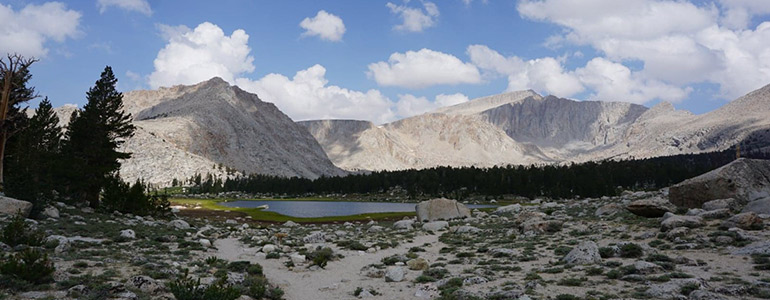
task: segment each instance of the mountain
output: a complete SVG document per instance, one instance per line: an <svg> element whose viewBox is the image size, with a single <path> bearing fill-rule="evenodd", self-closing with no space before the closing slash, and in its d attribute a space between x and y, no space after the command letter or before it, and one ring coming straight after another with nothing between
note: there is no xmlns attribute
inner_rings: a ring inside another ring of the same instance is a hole
<svg viewBox="0 0 770 300"><path fill-rule="evenodd" d="M337 176L347 174L333 165L313 136L303 127L295 123L271 103L261 101L257 95L246 92L218 78L190 86L181 85L157 90L143 90L124 93L124 109L133 115L133 123L137 128L135 135L122 145L121 150L133 153L132 157L122 162L120 173L125 180L132 181L142 177L148 183L159 185L169 185L173 179L186 179L197 174L222 176L257 173L290 177L294 176L312 178L323 176Z"/></svg>
<svg viewBox="0 0 770 300"><path fill-rule="evenodd" d="M335 165L347 170L392 170L441 166L488 166L514 164L581 162L617 158L642 158L658 156L724 150L740 142L747 147L768 147L770 141L770 85L731 102L717 110L701 115L675 109L670 103L661 103L651 108L623 102L578 101L551 96L543 97L530 90L514 92L475 99L465 103L442 108L432 112L377 126L365 121L341 120L300 121L319 142Z"/></svg>

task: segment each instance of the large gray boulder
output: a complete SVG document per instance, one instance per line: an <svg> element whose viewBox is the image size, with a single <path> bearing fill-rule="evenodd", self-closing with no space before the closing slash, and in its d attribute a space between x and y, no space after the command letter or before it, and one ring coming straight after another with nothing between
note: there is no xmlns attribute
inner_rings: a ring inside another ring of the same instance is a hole
<svg viewBox="0 0 770 300"><path fill-rule="evenodd" d="M29 202L8 197L0 196L0 214L13 215L18 214L24 217L29 217L33 205Z"/></svg>
<svg viewBox="0 0 770 300"><path fill-rule="evenodd" d="M626 208L628 211L636 215L649 218L654 218L661 217L667 212L671 212L675 211L675 206L665 199L658 197L636 200L628 204Z"/></svg>
<svg viewBox="0 0 770 300"><path fill-rule="evenodd" d="M684 216L667 213L663 218L661 225L661 231L667 231L676 228L681 227L694 228L706 226L704 220L699 216Z"/></svg>
<svg viewBox="0 0 770 300"><path fill-rule="evenodd" d="M742 213L751 212L758 214L763 214L770 215L770 197L766 197L761 199L749 202L743 209Z"/></svg>
<svg viewBox="0 0 770 300"><path fill-rule="evenodd" d="M601 258L598 245L592 241L584 241L570 251L563 259L565 263L575 265L583 265L601 263Z"/></svg>
<svg viewBox="0 0 770 300"><path fill-rule="evenodd" d="M472 216L470 210L465 205L454 200L443 198L438 198L418 203L415 207L418 219L421 222L440 220L448 220L458 218L464 218Z"/></svg>
<svg viewBox="0 0 770 300"><path fill-rule="evenodd" d="M717 199L733 198L744 204L765 197L770 197L770 160L746 159L742 158L707 173L684 181L669 188L669 201L678 206L692 208L700 208L706 202Z"/></svg>

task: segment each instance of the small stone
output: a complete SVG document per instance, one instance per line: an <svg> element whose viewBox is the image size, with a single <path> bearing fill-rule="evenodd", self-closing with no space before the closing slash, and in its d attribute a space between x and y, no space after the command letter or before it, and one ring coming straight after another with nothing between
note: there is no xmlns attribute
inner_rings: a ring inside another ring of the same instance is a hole
<svg viewBox="0 0 770 300"><path fill-rule="evenodd" d="M306 256L304 255L296 254L292 254L290 257L291 261L296 265L304 264L306 260Z"/></svg>
<svg viewBox="0 0 770 300"><path fill-rule="evenodd" d="M385 272L385 276L386 282L400 282L404 280L406 272L403 267L393 266L389 266Z"/></svg>
<svg viewBox="0 0 770 300"><path fill-rule="evenodd" d="M199 242L202 247L206 248L210 248L212 245L211 241L207 239L199 239Z"/></svg>
<svg viewBox="0 0 770 300"><path fill-rule="evenodd" d="M445 221L434 221L432 222L424 223L422 227L423 230L430 231L438 231L447 228L449 225L449 223Z"/></svg>
<svg viewBox="0 0 770 300"><path fill-rule="evenodd" d="M52 206L48 206L42 211L42 215L52 218L58 219L60 217L60 213L58 209L57 208Z"/></svg>
<svg viewBox="0 0 770 300"><path fill-rule="evenodd" d="M408 261L406 263L410 271L411 270L416 270L414 271L421 270L425 270L429 268L429 264L428 263L425 259L421 258L415 258L417 259L412 259Z"/></svg>
<svg viewBox="0 0 770 300"><path fill-rule="evenodd" d="M185 221L180 219L176 219L169 222L168 225L177 229L184 230L190 229L191 228L189 224Z"/></svg>
<svg viewBox="0 0 770 300"><path fill-rule="evenodd" d="M413 227L414 221L410 219L406 220L402 220L395 222L393 226L395 228L393 229L409 230L413 229Z"/></svg>
<svg viewBox="0 0 770 300"><path fill-rule="evenodd" d="M599 247L595 242L591 241L584 241L574 248L563 258L564 262L568 264L579 265L584 265L600 263L601 261L601 257L599 253Z"/></svg>
<svg viewBox="0 0 770 300"><path fill-rule="evenodd" d="M136 237L134 230L130 229L127 229L120 231L120 237L126 239L135 239Z"/></svg>
<svg viewBox="0 0 770 300"><path fill-rule="evenodd" d="M276 249L275 245L269 244L267 244L262 247L261 251L265 253L270 253L276 251Z"/></svg>
<svg viewBox="0 0 770 300"><path fill-rule="evenodd" d="M746 213L741 213L733 216L726 220L722 223L721 227L729 229L730 228L738 228L746 230L758 230L763 228L763 221L756 213L752 212L748 212Z"/></svg>

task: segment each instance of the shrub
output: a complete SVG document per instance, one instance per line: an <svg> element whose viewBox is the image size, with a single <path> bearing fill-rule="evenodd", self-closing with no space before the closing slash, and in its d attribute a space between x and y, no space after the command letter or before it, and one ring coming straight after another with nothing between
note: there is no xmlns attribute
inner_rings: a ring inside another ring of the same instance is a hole
<svg viewBox="0 0 770 300"><path fill-rule="evenodd" d="M692 292L699 289L701 287L696 283L690 283L686 284L680 288L680 293L683 295L687 296Z"/></svg>
<svg viewBox="0 0 770 300"><path fill-rule="evenodd" d="M170 203L167 195L158 193L150 194L144 193L148 188L143 182L138 181L131 185L125 182L117 176L113 176L107 180L102 192L102 204L107 211L112 211L116 210L123 213L129 213L137 215L154 215L168 212L170 208Z"/></svg>
<svg viewBox="0 0 770 300"><path fill-rule="evenodd" d="M266 255L266 259L276 259L280 258L280 254L279 253L274 251L275 252L271 252Z"/></svg>
<svg viewBox="0 0 770 300"><path fill-rule="evenodd" d="M567 294L559 294L561 295L557 295L556 298L558 300L576 300L581 299L578 297L573 295Z"/></svg>
<svg viewBox="0 0 770 300"><path fill-rule="evenodd" d="M643 251L642 247L636 244L632 243L627 243L620 247L620 256L624 258L637 258L642 256L644 251Z"/></svg>
<svg viewBox="0 0 770 300"><path fill-rule="evenodd" d="M558 256L563 256L569 253L572 249L572 247L564 246L560 246L554 249L554 254Z"/></svg>
<svg viewBox="0 0 770 300"><path fill-rule="evenodd" d="M168 284L170 290L177 300L234 300L240 297L240 293L237 289L226 283L222 280L218 280L209 286L202 286L200 283L200 279L194 280L188 276L187 270L183 276Z"/></svg>
<svg viewBox="0 0 770 300"><path fill-rule="evenodd" d="M342 241L337 243L338 246L349 249L349 250L364 251L368 249L366 246L358 241Z"/></svg>
<svg viewBox="0 0 770 300"><path fill-rule="evenodd" d="M442 279L446 277L449 273L450 272L446 269L442 268L431 268L424 271L423 271L422 275L425 276L431 277L437 279Z"/></svg>
<svg viewBox="0 0 770 300"><path fill-rule="evenodd" d="M31 283L38 284L51 281L51 275L55 270L53 264L48 258L47 254L39 250L33 248L29 248L14 255L0 265L0 272L4 275Z"/></svg>
<svg viewBox="0 0 770 300"><path fill-rule="evenodd" d="M43 244L44 238L43 233L33 229L25 220L25 218L17 215L12 218L10 223L5 226L0 234L0 241L12 247L23 244L30 246L39 246Z"/></svg>
<svg viewBox="0 0 770 300"><path fill-rule="evenodd" d="M312 264L323 268L327 265L328 261L333 260L334 256L332 249L327 247L323 248L319 246L316 250L312 252L307 254L307 258L313 262Z"/></svg>
<svg viewBox="0 0 770 300"><path fill-rule="evenodd" d="M437 279L430 276L422 275L420 275L413 281L416 283L420 283L435 282L436 280Z"/></svg>
<svg viewBox="0 0 770 300"><path fill-rule="evenodd" d="M599 249L599 253L602 259L603 258L609 258L614 257L615 253L615 250L611 247L600 247Z"/></svg>
<svg viewBox="0 0 770 300"><path fill-rule="evenodd" d="M266 296L269 289L268 282L266 278L262 276L247 276L244 280L242 284L243 288L242 293L251 297L255 299L261 299Z"/></svg>

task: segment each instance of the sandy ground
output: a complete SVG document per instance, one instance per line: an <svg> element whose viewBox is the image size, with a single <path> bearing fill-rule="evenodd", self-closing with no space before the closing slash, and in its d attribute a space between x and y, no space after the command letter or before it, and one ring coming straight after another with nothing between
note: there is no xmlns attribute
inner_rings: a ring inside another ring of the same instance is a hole
<svg viewBox="0 0 770 300"><path fill-rule="evenodd" d="M409 282L421 273L417 271L408 271L405 281L397 283L387 283L384 278L369 278L359 274L361 269L367 265L380 262L382 258L393 255L406 253L410 247L421 246L427 243L436 245L439 235L417 235L412 243L405 243L393 248L381 250L374 253L361 253L357 251L335 249L335 253L345 255L343 259L329 262L325 269L310 271L300 267L290 271L282 264L287 259L256 259L255 254L257 249L251 248L245 248L241 242L233 238L217 240L214 245L218 250L215 256L229 261L244 260L261 264L268 279L282 288L285 292L285 299L290 300L317 299L358 299L352 295L357 286L366 289L372 288L384 295L377 299L413 299L416 290L415 283ZM425 248L430 252L438 252L438 246Z"/></svg>

